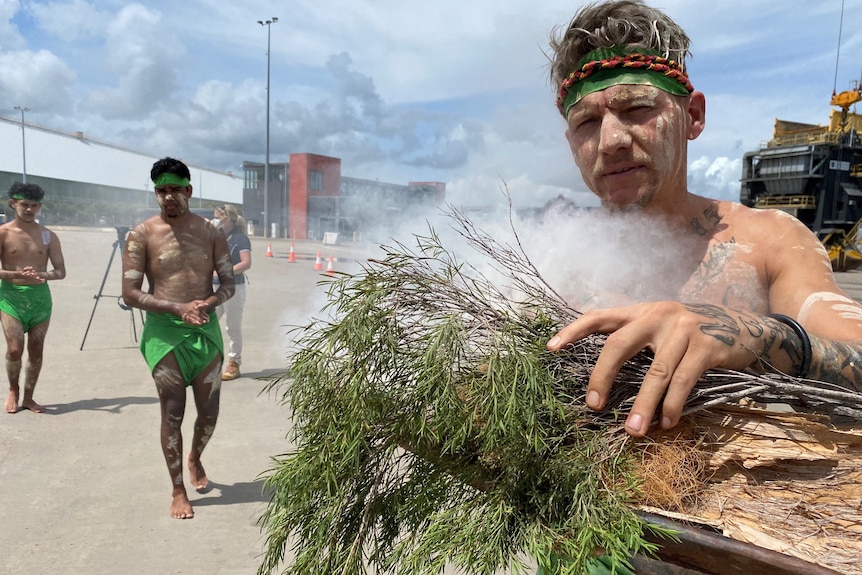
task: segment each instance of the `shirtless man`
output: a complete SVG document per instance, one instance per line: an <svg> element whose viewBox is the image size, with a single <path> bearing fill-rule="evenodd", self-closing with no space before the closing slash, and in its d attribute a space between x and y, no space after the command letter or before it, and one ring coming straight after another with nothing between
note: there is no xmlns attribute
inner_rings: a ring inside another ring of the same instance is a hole
<svg viewBox="0 0 862 575"><path fill-rule="evenodd" d="M34 401L33 394L42 366L44 342L49 327L52 308L52 300L47 281L65 279L65 265L60 242L55 233L35 221L45 192L38 185L15 182L9 190L9 204L16 216L11 222L0 226L0 259L2 266L0 273L0 317L7 346L6 355L6 369L9 382L9 392L5 405L7 413L17 413L19 406L19 382L26 333L28 357L21 407L36 413L44 412L44 407ZM47 270L49 259L53 269Z"/></svg>
<svg viewBox="0 0 862 575"><path fill-rule="evenodd" d="M192 443L187 462L191 485L199 491L205 490L208 482L200 457L214 430L218 416L223 355L223 343L215 309L234 294L234 280L228 248L224 234L205 220L189 211L189 201L193 194L188 167L177 159L165 158L152 165L151 176L161 213L135 226L128 235L123 260L122 294L124 303L147 311L140 347L152 373L161 404L161 444L173 488L170 515L178 519L192 518L194 514L183 480L183 442L181 429L185 411L187 386L191 386L197 412ZM218 291L213 293L213 273L219 277ZM148 291L141 290L145 276L148 284Z"/></svg>
<svg viewBox="0 0 862 575"><path fill-rule="evenodd" d="M710 368L778 370L788 374L834 383L862 392L862 307L837 288L826 251L816 237L798 220L781 211L750 209L739 204L700 197L687 190L687 141L697 138L705 127L705 96L693 88L686 75L685 59L689 52L689 37L667 15L636 0L612 0L584 6L566 29L553 32L551 78L557 92L557 105L567 124L566 138L583 179L609 212L638 213L647 219L668 222L679 243L690 248L678 263L684 270L675 301L656 301L589 311L547 342L553 352L596 332L609 335L590 377L586 405L597 410L604 409L616 373L624 362L646 347L655 356L625 424L632 436L643 436L655 420L665 430L678 424L685 402L700 376Z"/></svg>

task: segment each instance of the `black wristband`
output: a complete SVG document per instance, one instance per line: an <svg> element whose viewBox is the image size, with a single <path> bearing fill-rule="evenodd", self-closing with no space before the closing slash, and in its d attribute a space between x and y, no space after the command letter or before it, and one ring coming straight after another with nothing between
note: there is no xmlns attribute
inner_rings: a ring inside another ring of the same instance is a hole
<svg viewBox="0 0 862 575"><path fill-rule="evenodd" d="M802 326L795 320L788 316L780 314L770 314L766 317L772 318L790 327L801 340L802 350L802 361L797 373L796 377L806 377L810 368L812 359L812 348L809 336Z"/></svg>

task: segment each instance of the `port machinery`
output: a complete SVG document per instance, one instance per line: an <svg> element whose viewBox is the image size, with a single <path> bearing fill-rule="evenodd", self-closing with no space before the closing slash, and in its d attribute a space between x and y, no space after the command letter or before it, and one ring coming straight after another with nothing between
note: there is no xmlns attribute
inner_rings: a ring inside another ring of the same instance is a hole
<svg viewBox="0 0 862 575"><path fill-rule="evenodd" d="M740 202L748 207L781 209L793 215L809 227L825 245L836 272L862 265L862 139L862 115L851 111L856 103L862 101L859 81L855 81L849 90L833 94L830 104L832 108L828 125L822 126L775 119L773 138L756 150L746 153L743 158L740 197Z"/></svg>

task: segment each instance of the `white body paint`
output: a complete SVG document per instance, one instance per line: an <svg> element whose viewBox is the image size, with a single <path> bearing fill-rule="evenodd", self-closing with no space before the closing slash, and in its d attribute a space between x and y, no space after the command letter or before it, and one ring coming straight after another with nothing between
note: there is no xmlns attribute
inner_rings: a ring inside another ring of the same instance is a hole
<svg viewBox="0 0 862 575"><path fill-rule="evenodd" d="M823 302L831 302L833 310L839 313L840 317L858 321L862 324L862 306L854 300L845 296L830 292L818 292L812 294L805 300L800 308L798 315L798 320L803 323L811 312L811 308L816 304Z"/></svg>

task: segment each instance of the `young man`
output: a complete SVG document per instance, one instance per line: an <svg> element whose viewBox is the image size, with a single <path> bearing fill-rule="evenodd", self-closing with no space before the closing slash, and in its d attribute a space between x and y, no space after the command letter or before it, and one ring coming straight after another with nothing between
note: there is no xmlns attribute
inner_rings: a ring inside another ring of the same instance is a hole
<svg viewBox="0 0 862 575"><path fill-rule="evenodd" d="M36 221L45 192L39 185L15 182L9 190L9 205L16 215L13 221L0 226L0 259L2 266L0 273L0 317L7 346L6 355L6 369L9 382L9 392L5 405L7 413L17 413L20 399L22 407L36 413L44 412L44 407L34 401L33 396L42 365L44 344L52 311L52 300L47 281L65 279L65 265L60 242L56 234ZM28 357L23 398L20 398L19 383L26 333ZM47 271L48 260L53 268Z"/></svg>
<svg viewBox="0 0 862 575"><path fill-rule="evenodd" d="M225 235L202 218L189 211L189 201L193 194L188 167L177 159L165 158L152 165L151 176L161 213L135 226L129 234L123 259L122 293L125 304L147 311L140 347L152 373L161 404L161 443L173 488L170 515L178 519L192 518L194 514L183 480L183 442L181 430L186 404L186 387L191 386L197 412L192 443L187 462L191 485L200 491L206 489L208 481L200 457L214 430L218 416L223 354L222 338L215 309L234 294L234 279ZM213 273L219 277L219 289L213 293ZM143 279L147 277L148 292L142 291Z"/></svg>
<svg viewBox="0 0 862 575"><path fill-rule="evenodd" d="M557 91L557 105L567 123L566 138L585 182L609 212L634 212L669 223L680 244L689 246L688 256L677 263L685 268L677 301L661 301L589 311L549 340L548 349L556 351L593 333L610 334L590 377L586 402L591 409L604 409L616 373L624 362L646 347L655 356L625 424L632 436L644 436L656 416L662 429L678 424L686 399L703 372L712 368L779 370L788 374L835 383L862 392L862 307L837 288L825 248L802 223L782 211L749 209L739 204L700 197L687 189L687 141L697 138L705 126L705 97L688 82L685 65L690 39L670 17L635 0L615 0L585 6L567 28L552 34L551 80Z"/></svg>

